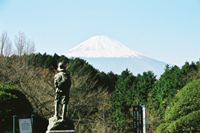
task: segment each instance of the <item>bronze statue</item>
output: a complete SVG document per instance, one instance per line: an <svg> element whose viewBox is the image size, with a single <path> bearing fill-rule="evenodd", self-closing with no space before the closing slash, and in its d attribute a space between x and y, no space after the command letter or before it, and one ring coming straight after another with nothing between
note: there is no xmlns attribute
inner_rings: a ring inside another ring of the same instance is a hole
<svg viewBox="0 0 200 133"><path fill-rule="evenodd" d="M58 108L61 103L62 105L62 120L65 120L66 115L67 105L69 101L69 91L71 84L70 76L69 75L66 71L66 67L62 62L58 64L58 69L59 73L56 74L54 78L54 84L56 89L55 104L55 115L53 116L58 117Z"/></svg>
<svg viewBox="0 0 200 133"><path fill-rule="evenodd" d="M66 67L63 63L59 63L58 66L58 71L59 71L54 77L54 84L56 89L55 104L55 113L53 117L49 118L49 124L47 128L47 132L45 133L49 133L53 130L57 131L56 132L61 130L64 131L76 132L76 129L75 131L73 120L68 116L66 116L67 106L67 105L69 101L69 92L71 85L71 81L70 76L66 71ZM62 113L61 117L59 117L58 112L59 107L60 103L62 106Z"/></svg>

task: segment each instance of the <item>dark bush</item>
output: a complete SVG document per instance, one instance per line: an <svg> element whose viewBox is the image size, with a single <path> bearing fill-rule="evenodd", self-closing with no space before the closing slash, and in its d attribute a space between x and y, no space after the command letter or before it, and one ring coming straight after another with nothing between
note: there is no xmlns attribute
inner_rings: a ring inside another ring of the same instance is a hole
<svg viewBox="0 0 200 133"><path fill-rule="evenodd" d="M32 115L31 114L33 110L33 109L31 105L23 93L16 89L11 86L2 84L0 84L0 128L1 132L4 131L11 131L12 129L12 125L13 115L19 115L23 113Z"/></svg>

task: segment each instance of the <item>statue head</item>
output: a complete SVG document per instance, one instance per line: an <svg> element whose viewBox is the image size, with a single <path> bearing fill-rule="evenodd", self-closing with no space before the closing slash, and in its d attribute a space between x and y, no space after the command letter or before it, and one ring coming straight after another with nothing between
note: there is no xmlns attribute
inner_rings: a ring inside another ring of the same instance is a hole
<svg viewBox="0 0 200 133"><path fill-rule="evenodd" d="M64 62L60 62L58 65L58 71L63 71L67 68L66 67L63 63Z"/></svg>

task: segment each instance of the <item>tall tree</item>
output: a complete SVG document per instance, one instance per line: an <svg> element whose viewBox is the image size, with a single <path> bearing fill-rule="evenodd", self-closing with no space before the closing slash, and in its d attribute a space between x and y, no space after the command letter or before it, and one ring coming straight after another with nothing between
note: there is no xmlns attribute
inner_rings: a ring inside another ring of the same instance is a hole
<svg viewBox="0 0 200 133"><path fill-rule="evenodd" d="M12 45L7 34L7 32L3 32L0 38L1 42L1 46L0 55L9 56L12 52L11 47L12 49Z"/></svg>
<svg viewBox="0 0 200 133"><path fill-rule="evenodd" d="M15 44L17 52L17 53L18 56L22 56L24 54L28 55L34 53L35 51L35 45L33 41L31 40L27 40L27 39L24 33L19 31L18 33L19 34L15 36Z"/></svg>
<svg viewBox="0 0 200 133"><path fill-rule="evenodd" d="M138 74L136 80L135 84L133 84L132 88L133 92L132 92L134 99L136 105L137 103L137 105L142 102L142 103L146 103L147 102L148 94L152 89L153 88L156 81L157 81L156 78L156 77L152 71L147 71L149 72L143 72L143 75Z"/></svg>
<svg viewBox="0 0 200 133"><path fill-rule="evenodd" d="M127 68L126 70L122 72L118 79L116 83L115 90L109 100L111 105L110 112L110 119L114 121L115 127L116 129L120 131L120 130L123 131L128 124L129 124L127 120L128 116L130 116L130 114L129 110L131 106L131 104L129 103L127 103L127 97L130 93L130 91L129 91L132 85L135 78L132 74Z"/></svg>
<svg viewBox="0 0 200 133"><path fill-rule="evenodd" d="M167 64L165 71L163 75L161 75L160 79L156 82L154 87L153 88L150 92L149 94L150 96L150 100L152 104L153 102L153 107L159 114L160 118L162 118L164 117L164 113L167 105L169 104L171 100L175 95L178 89L179 91L185 84L182 82L181 81L182 75L179 67L178 66L174 66L170 68Z"/></svg>
<svg viewBox="0 0 200 133"><path fill-rule="evenodd" d="M109 79L109 83L108 90L109 92L113 92L115 89L115 85L118 78L118 75L113 73L112 71L108 73L107 74Z"/></svg>

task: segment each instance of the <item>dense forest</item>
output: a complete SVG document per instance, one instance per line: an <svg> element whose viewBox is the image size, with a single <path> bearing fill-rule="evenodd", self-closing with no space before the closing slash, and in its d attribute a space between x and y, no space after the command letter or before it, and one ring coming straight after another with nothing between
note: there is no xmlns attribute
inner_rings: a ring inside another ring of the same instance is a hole
<svg viewBox="0 0 200 133"><path fill-rule="evenodd" d="M34 114L38 116L37 124L44 127L39 129L36 124L36 131L39 133L45 132L48 123L48 119L54 115L54 104L55 90L53 82L54 76L57 72L57 65L60 61L66 64L66 71L70 74L72 85L70 91L70 100L68 106L67 115L73 119L77 132L84 133L92 132L97 133L122 133L131 132L132 128L132 105L138 105L142 102L146 107L146 116L147 132L166 133L179 133L200 132L200 95L199 91L200 85L200 61L190 63L186 62L182 67L174 66L170 67L166 66L163 74L158 79L152 71L143 72L142 74L134 75L127 69L123 71L118 75L112 72L106 73L102 72L95 68L86 61L80 58L68 58L64 56L60 56L56 54L52 55L38 53L34 53L34 45L30 43L22 43L24 35L20 31L16 39L16 53L11 53L8 38L6 42L1 39L0 72L0 130L8 133L12 132L12 116L24 113L29 114ZM0 38L5 37L5 32Z"/></svg>

